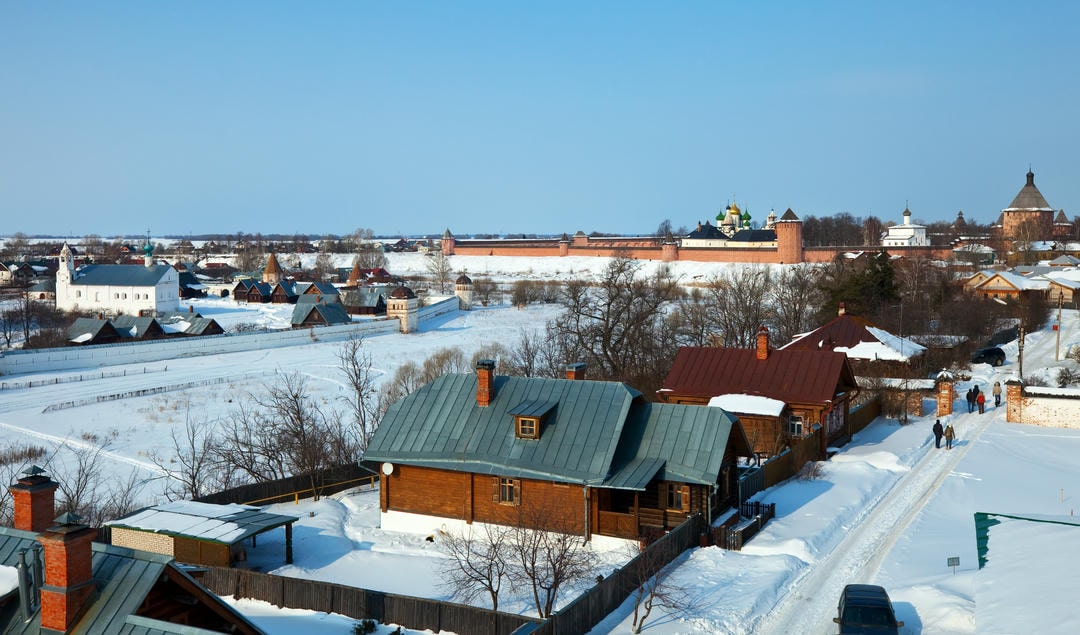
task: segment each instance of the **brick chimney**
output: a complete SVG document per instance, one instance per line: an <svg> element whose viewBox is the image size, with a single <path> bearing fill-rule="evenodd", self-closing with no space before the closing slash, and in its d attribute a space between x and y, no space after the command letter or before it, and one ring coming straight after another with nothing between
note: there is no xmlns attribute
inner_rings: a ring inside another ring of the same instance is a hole
<svg viewBox="0 0 1080 635"><path fill-rule="evenodd" d="M768 331L765 326L761 326L758 331L757 336L756 358L759 360L766 360L769 355L769 342Z"/></svg>
<svg viewBox="0 0 1080 635"><path fill-rule="evenodd" d="M55 516L55 494L58 484L50 479L39 466L33 465L25 471L18 481L9 488L13 498L14 512L14 527L21 530L39 532L46 530L52 523Z"/></svg>
<svg viewBox="0 0 1080 635"><path fill-rule="evenodd" d="M40 594L41 627L66 633L83 611L86 601L94 589L92 574L92 543L97 531L79 523L79 517L70 513L66 513L55 519L57 523L37 536L44 549L45 579Z"/></svg>
<svg viewBox="0 0 1080 635"><path fill-rule="evenodd" d="M477 362L476 370L478 383L476 397L477 405L483 407L488 406L494 396L494 377L495 361L490 359L482 359Z"/></svg>
<svg viewBox="0 0 1080 635"><path fill-rule="evenodd" d="M566 367L565 374L566 379L571 380L584 380L586 377L586 364L582 362L568 364Z"/></svg>

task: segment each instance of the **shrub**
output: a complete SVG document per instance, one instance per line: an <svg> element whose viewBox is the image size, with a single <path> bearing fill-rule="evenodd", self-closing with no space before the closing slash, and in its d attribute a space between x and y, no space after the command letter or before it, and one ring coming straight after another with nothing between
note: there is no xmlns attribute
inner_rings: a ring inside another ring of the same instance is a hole
<svg viewBox="0 0 1080 635"><path fill-rule="evenodd" d="M824 462L814 461L807 461L798 472L797 477L799 480L808 481L816 480L823 477L825 473L824 466Z"/></svg>
<svg viewBox="0 0 1080 635"><path fill-rule="evenodd" d="M377 627L377 623L371 619L364 619L355 623L352 631L354 635L366 635L374 632Z"/></svg>
<svg viewBox="0 0 1080 635"><path fill-rule="evenodd" d="M1058 386L1063 388L1074 384L1080 383L1080 371L1065 367L1062 367L1059 371L1057 379Z"/></svg>

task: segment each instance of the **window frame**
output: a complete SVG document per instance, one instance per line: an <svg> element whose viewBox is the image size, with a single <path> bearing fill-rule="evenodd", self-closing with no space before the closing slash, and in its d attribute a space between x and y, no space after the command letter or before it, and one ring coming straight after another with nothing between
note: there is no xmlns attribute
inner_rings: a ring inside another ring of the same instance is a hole
<svg viewBox="0 0 1080 635"><path fill-rule="evenodd" d="M521 497L521 479L508 477L493 477L493 502L501 505L516 506L520 505Z"/></svg>
<svg viewBox="0 0 1080 635"><path fill-rule="evenodd" d="M520 416L515 417L516 436L519 438L530 439L538 439L540 435L541 421L540 417ZM531 432L526 431L531 427Z"/></svg>
<svg viewBox="0 0 1080 635"><path fill-rule="evenodd" d="M805 436L806 422L805 416L801 415L791 414L788 418L788 430L789 436L801 438Z"/></svg>

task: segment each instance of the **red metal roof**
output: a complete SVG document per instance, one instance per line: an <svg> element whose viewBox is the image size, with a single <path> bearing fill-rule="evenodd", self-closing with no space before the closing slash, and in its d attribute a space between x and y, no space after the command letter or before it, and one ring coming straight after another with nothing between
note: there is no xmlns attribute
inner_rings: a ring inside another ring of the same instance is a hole
<svg viewBox="0 0 1080 635"><path fill-rule="evenodd" d="M680 349L672 368L664 382L662 390L676 394L709 397L723 394L740 393L765 396L789 403L824 403L833 399L837 392L856 388L857 384L843 353L827 351L771 350L765 360L757 360L756 349L744 349L697 347L685 347Z"/></svg>
<svg viewBox="0 0 1080 635"><path fill-rule="evenodd" d="M832 350L837 347L853 347L862 342L875 342L879 340L869 332L866 327L877 327L877 325L861 317L846 314L841 315L815 330L783 346L781 350L789 351L794 350Z"/></svg>

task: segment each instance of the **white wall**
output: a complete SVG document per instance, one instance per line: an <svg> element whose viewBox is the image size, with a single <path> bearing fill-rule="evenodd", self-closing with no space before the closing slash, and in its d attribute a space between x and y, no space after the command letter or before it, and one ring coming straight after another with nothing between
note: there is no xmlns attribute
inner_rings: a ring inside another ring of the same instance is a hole
<svg viewBox="0 0 1080 635"><path fill-rule="evenodd" d="M1022 402L1021 419L1023 424L1028 424L1060 428L1080 428L1080 399L1076 398L1060 397L1041 395L1025 395Z"/></svg>

